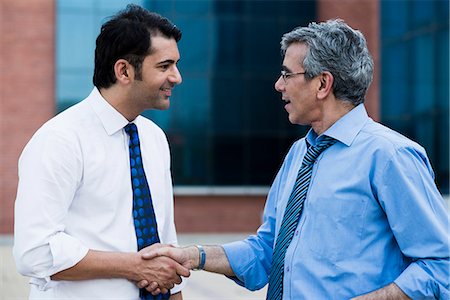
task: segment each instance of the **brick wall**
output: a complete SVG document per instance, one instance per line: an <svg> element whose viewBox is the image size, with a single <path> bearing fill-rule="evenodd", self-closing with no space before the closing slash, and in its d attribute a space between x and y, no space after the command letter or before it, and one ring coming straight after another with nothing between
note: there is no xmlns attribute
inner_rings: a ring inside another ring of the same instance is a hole
<svg viewBox="0 0 450 300"><path fill-rule="evenodd" d="M25 0L0 0L0 130L0 219L0 233L11 233L13 228L13 207L16 193L17 181L17 164L18 158L25 144L36 130L40 126L54 114L54 29L55 7L54 0L41 0L37 1Z"/></svg>
<svg viewBox="0 0 450 300"><path fill-rule="evenodd" d="M218 196L220 195L212 196L199 195L183 196L175 195L175 219L177 231L181 233L192 232L206 232L210 233L215 232L255 232L261 223L262 215L266 196Z"/></svg>
<svg viewBox="0 0 450 300"><path fill-rule="evenodd" d="M338 18L342 19L353 28L360 30L366 38L369 50L373 57L375 68L373 80L368 92L367 98L365 103L369 116L376 120L380 119L380 104L379 100L380 96L379 85L379 77L381 73L381 68L379 50L379 35L380 37L379 28L379 0L318 0L318 21L324 21L328 19Z"/></svg>

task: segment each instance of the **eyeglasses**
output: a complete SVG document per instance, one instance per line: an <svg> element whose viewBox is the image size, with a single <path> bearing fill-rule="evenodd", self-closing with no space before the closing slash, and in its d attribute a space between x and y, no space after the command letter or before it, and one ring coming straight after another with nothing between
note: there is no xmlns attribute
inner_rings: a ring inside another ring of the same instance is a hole
<svg viewBox="0 0 450 300"><path fill-rule="evenodd" d="M287 83L287 79L288 79L293 76L297 75L306 74L306 72L300 72L294 73L288 72L284 70L281 70L281 76L285 84Z"/></svg>

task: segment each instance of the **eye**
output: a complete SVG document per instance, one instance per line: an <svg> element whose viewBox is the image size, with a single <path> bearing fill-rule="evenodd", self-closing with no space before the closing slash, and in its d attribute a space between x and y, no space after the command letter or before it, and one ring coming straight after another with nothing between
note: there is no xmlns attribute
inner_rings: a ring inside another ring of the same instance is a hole
<svg viewBox="0 0 450 300"><path fill-rule="evenodd" d="M283 70L279 73L281 73L281 75L284 79L288 78L292 76L292 73L289 73L285 70Z"/></svg>
<svg viewBox="0 0 450 300"><path fill-rule="evenodd" d="M160 68L161 70L165 71L169 69L170 65L168 64L163 64L165 65L161 65Z"/></svg>

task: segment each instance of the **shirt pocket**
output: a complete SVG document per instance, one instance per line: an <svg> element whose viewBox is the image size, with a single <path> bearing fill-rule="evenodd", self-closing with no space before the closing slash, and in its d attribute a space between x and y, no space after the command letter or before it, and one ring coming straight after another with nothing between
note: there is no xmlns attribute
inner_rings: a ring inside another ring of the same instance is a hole
<svg viewBox="0 0 450 300"><path fill-rule="evenodd" d="M328 260L333 263L349 258L354 259L361 251L361 241L364 228L364 218L368 203L368 199L363 197L351 197L347 198L339 197L319 198L315 200L313 204L308 207L311 211L311 217L309 218L312 235L311 239L311 243L308 243L310 250L322 259Z"/></svg>

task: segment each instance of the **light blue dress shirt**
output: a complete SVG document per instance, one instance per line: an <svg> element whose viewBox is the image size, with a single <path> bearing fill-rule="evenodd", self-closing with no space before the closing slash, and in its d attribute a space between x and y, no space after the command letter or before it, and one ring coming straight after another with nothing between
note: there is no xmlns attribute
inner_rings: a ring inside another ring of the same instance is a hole
<svg viewBox="0 0 450 300"><path fill-rule="evenodd" d="M446 204L435 185L433 171L424 149L416 143L374 121L368 117L365 107L361 104L340 119L323 134L335 138L338 142L323 152L316 161L302 215L292 241L286 253L283 287L283 299L346 299L376 290L394 282L412 299L450 299L449 229L450 223ZM235 281L251 290L260 289L267 283L271 264L274 241L278 234L286 206L307 146L304 137L293 145L276 177L268 195L262 224L257 233L245 240L224 245L225 251L236 277ZM319 137L311 129L306 138L313 146Z"/></svg>

